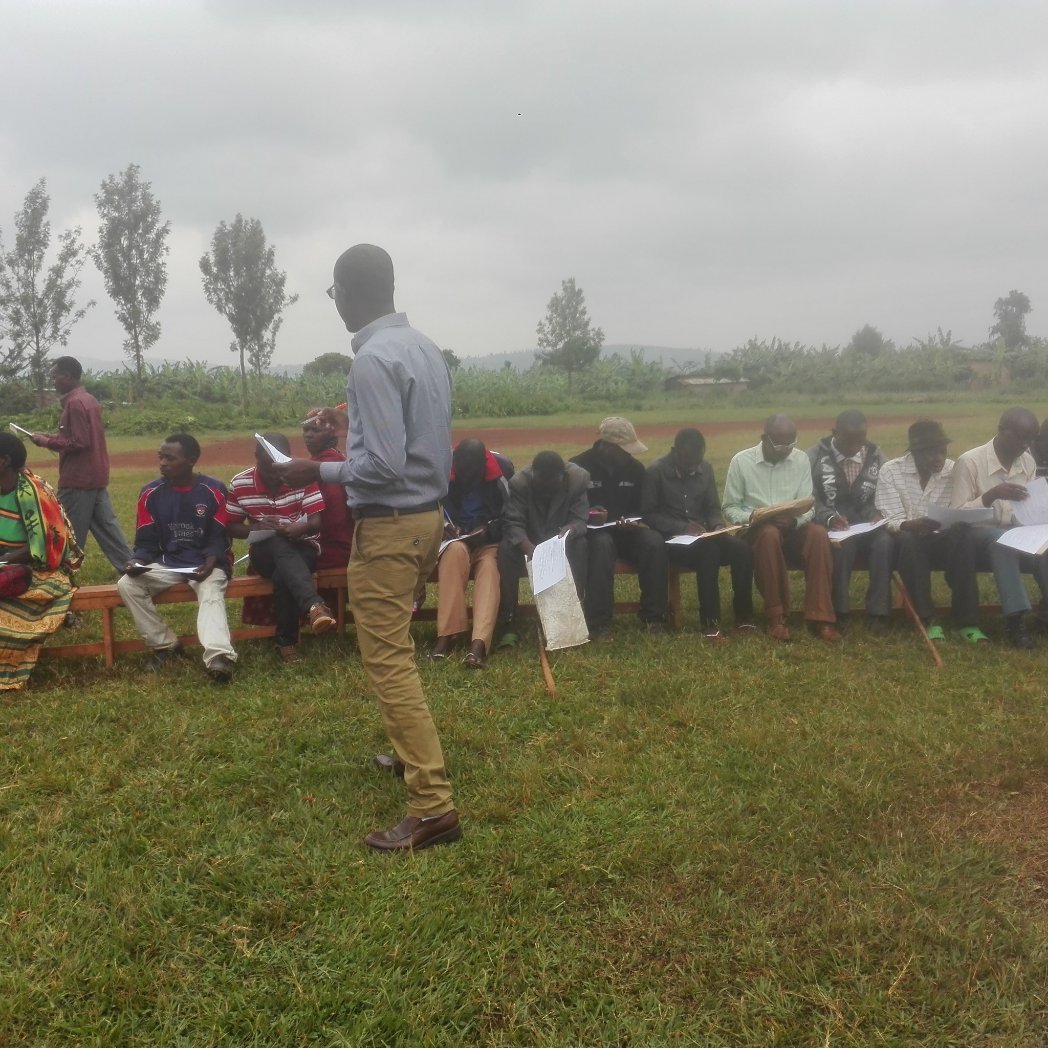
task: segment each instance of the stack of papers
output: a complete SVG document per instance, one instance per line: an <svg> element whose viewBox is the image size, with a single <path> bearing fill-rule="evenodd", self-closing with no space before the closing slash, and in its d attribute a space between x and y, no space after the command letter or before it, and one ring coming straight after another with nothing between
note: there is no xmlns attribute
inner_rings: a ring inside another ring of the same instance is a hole
<svg viewBox="0 0 1048 1048"><path fill-rule="evenodd" d="M882 527L887 523L886 519L870 523L863 522L852 525L845 529L839 530L828 530L828 536L831 542L837 543L841 543L847 540L873 531Z"/></svg>

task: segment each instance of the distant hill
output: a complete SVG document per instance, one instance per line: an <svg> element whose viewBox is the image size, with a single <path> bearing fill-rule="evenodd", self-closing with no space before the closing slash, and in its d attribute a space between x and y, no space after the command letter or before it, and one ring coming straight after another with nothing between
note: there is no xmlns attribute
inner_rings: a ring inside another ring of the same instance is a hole
<svg viewBox="0 0 1048 1048"><path fill-rule="evenodd" d="M679 348L656 346L641 346L634 344L605 345L600 355L605 358L615 355L626 358L634 351L640 351L646 361L659 363L668 369L688 370L695 366L704 366L708 357L717 357L718 353L698 348ZM534 363L537 350L531 349L508 353L461 357L462 367L472 367L484 370L500 370L508 364L516 370L528 370Z"/></svg>

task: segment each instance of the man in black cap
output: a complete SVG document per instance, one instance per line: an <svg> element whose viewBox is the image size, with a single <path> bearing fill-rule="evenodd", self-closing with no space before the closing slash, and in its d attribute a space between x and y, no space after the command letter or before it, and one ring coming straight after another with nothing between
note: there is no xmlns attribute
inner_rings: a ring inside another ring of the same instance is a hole
<svg viewBox="0 0 1048 1048"><path fill-rule="evenodd" d="M980 629L975 554L970 528L962 524L946 528L928 514L932 506L949 507L952 487L954 462L947 457L948 438L939 422L922 418L909 427L907 453L884 464L880 472L876 494L876 508L887 521L886 527L897 539L899 571L916 611L927 628L929 639L944 640L943 628L933 622L934 610L931 593L931 571L942 570L951 589L954 623L965 640L976 643L987 639Z"/></svg>

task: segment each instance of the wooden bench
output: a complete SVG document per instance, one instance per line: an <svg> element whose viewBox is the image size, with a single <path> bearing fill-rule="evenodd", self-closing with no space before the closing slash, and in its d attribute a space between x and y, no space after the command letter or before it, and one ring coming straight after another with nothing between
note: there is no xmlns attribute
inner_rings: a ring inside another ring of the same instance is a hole
<svg viewBox="0 0 1048 1048"><path fill-rule="evenodd" d="M41 658L104 656L106 667L112 667L118 654L144 650L145 644L139 637L117 641L115 633L115 611L124 606L115 583L80 587L73 596L71 610L75 613L102 612L102 640L46 645L41 649ZM337 591L333 609L336 616L338 633L343 633L352 616L348 609L346 571L340 568L319 570L314 576L318 589ZM257 574L230 578L226 594L227 600L272 595L272 583ZM668 624L675 629L681 622L680 570L671 566L668 587ZM195 595L188 584L177 583L153 598L157 605L195 603ZM275 625L231 627L231 637L234 641L275 636ZM637 601L622 601L615 604L615 614L635 613L640 607ZM414 617L420 620L436 620L436 607L426 605ZM636 575L635 568L619 560L615 566L616 575ZM199 645L195 633L179 637L179 642L185 646ZM519 610L520 617L532 617L536 614L534 606L524 604ZM436 584L435 572L427 582Z"/></svg>
<svg viewBox="0 0 1048 1048"><path fill-rule="evenodd" d="M116 655L145 649L145 643L139 638L117 640L115 636L115 610L124 606L115 583L80 587L73 596L71 610L77 614L102 611L103 640L56 645L44 645L40 656L49 658L104 655L107 668L114 665ZM334 568L314 573L318 588L340 592L335 609L338 631L343 632L347 620L346 601L346 574L344 569ZM230 578L226 595L227 599L242 599L249 596L272 596L271 581L255 574ZM177 583L153 598L156 605L195 603L195 594L188 584ZM230 630L232 640L272 637L275 633L275 625L262 626L242 626ZM193 634L180 637L179 642L186 646L198 645L197 637Z"/></svg>

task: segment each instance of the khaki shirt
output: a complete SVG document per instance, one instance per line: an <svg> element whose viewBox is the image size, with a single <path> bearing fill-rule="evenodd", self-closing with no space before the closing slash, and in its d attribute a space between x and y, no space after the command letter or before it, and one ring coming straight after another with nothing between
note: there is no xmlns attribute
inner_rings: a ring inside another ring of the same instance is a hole
<svg viewBox="0 0 1048 1048"><path fill-rule="evenodd" d="M983 508L982 495L1000 483L1027 484L1036 477L1036 463L1031 453L1025 452L1014 460L1009 468L1005 469L998 458L992 440L986 444L966 452L957 459L953 474L952 508ZM1011 502L1007 500L997 500L992 504L995 522L1000 526L1006 527L1016 524Z"/></svg>

